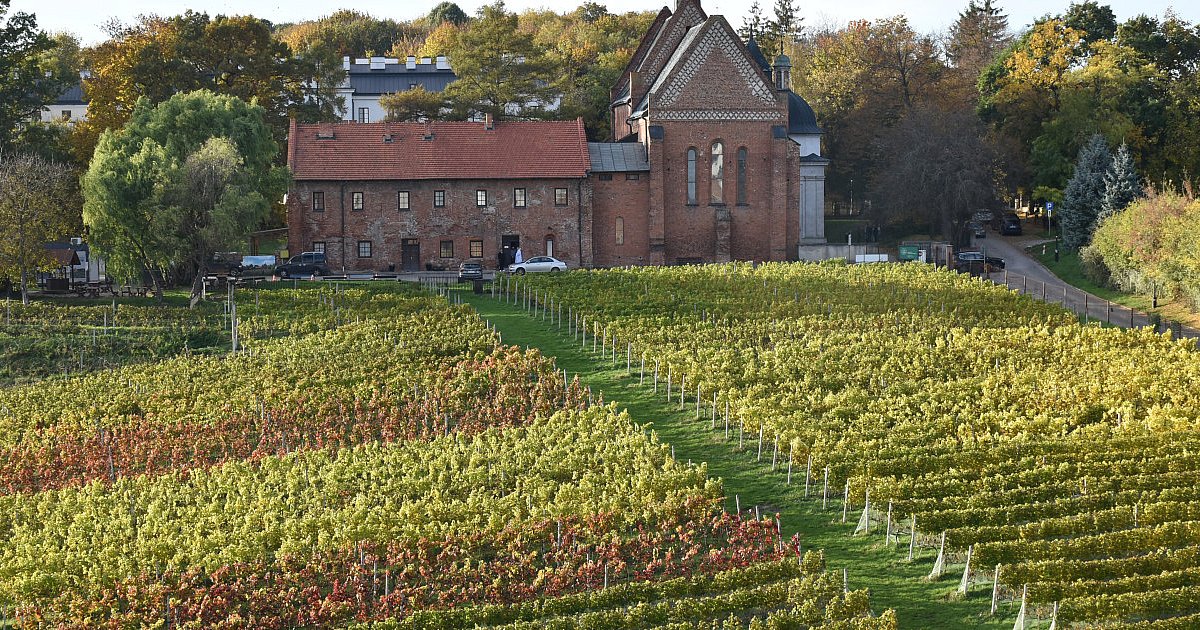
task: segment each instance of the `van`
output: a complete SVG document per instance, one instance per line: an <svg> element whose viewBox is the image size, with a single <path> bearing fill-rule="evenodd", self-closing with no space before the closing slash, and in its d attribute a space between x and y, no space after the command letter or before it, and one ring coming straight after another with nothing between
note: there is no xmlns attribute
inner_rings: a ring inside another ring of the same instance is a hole
<svg viewBox="0 0 1200 630"><path fill-rule="evenodd" d="M322 252L305 252L291 258L284 264L275 267L275 275L281 278L313 276L322 276L330 274L326 265L326 255Z"/></svg>

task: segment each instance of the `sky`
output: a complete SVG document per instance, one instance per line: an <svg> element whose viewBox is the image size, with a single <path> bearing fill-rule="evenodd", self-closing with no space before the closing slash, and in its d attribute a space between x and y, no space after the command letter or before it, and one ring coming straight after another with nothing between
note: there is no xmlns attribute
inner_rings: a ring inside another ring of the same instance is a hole
<svg viewBox="0 0 1200 630"><path fill-rule="evenodd" d="M142 14L176 15L190 9L216 15L253 15L276 23L295 22L320 17L343 7L398 20L409 20L426 14L440 0L349 0L342 2L323 0L61 0L47 5L44 0L12 0L10 12L22 11L36 14L40 28L51 32L68 31L80 37L84 44L93 44L107 38L101 26L113 18L129 24ZM967 0L924 0L906 5L886 0L862 0L855 2L840 0L803 0L797 3L805 25L842 25L853 19L877 19L903 13L918 32L933 33L944 31L967 4ZM1140 13L1159 16L1172 7L1178 16L1192 23L1200 22L1200 3L1193 0L1112 0L1108 2L1121 22ZM1046 13L1062 13L1069 5L1071 0L998 0L997 5L1008 14L1010 27L1017 31ZM735 28L740 26L753 0L701 0L706 13L725 15ZM597 0L614 12L644 10L664 5L674 7L675 0ZM506 6L511 12L532 8L549 8L560 12L569 11L584 1L548 2L536 0L506 0ZM467 13L472 14L486 2L474 0L457 2ZM769 12L775 0L758 0L765 12Z"/></svg>

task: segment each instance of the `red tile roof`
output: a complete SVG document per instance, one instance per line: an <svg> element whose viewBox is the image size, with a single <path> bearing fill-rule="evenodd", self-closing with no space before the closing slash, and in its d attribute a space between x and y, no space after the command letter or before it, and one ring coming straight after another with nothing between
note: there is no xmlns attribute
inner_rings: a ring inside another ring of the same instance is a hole
<svg viewBox="0 0 1200 630"><path fill-rule="evenodd" d="M288 162L296 180L396 180L453 179L579 178L585 176L591 167L582 118L574 121L543 121L497 122L490 131L483 122L457 122L441 121L428 123L388 122L370 123L298 124L293 120L289 139ZM431 133L433 139L425 140L427 133Z"/></svg>

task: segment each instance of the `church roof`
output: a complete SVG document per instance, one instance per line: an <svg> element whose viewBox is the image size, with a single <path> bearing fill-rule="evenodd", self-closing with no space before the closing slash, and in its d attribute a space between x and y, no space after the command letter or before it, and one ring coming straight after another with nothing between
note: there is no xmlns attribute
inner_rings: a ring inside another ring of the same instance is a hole
<svg viewBox="0 0 1200 630"><path fill-rule="evenodd" d="M771 67L769 62L752 35L747 42L746 46L753 60L768 76L771 72Z"/></svg>
<svg viewBox="0 0 1200 630"><path fill-rule="evenodd" d="M788 134L823 134L817 123L814 111L802 97L789 90L788 95Z"/></svg>
<svg viewBox="0 0 1200 630"><path fill-rule="evenodd" d="M648 172L650 167L644 146L639 143L605 143L589 142L588 147L592 172L596 173L615 172Z"/></svg>
<svg viewBox="0 0 1200 630"><path fill-rule="evenodd" d="M497 122L490 131L480 122L433 121L427 124L402 122L298 124L293 120L289 136L289 165L296 180L413 180L438 179L582 178L590 169L589 153L582 121L527 121Z"/></svg>

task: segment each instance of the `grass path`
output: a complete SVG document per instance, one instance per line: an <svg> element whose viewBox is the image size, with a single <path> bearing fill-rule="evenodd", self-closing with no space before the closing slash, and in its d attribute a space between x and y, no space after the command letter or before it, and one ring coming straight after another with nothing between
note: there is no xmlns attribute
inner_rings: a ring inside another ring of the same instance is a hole
<svg viewBox="0 0 1200 630"><path fill-rule="evenodd" d="M963 568L951 566L941 580L931 583L922 580L932 567L934 553L926 549L912 562L907 561L906 541L887 549L880 535L850 537L853 524L841 524L841 500L834 501L832 487L828 512L820 510L820 480L814 473L813 500L803 500L804 470L800 465L793 470L792 485L786 485L786 465L775 472L770 471L770 450L764 447L764 463L756 463L757 441L746 436L746 450L738 452L736 439L726 444L722 432L711 431L711 419L695 420L694 406L680 412L678 403L668 404L662 392L655 396L650 386L639 386L637 376L627 377L622 356L617 366L587 349L516 307L488 297L462 292L463 299L496 327L505 343L537 348L544 354L555 358L560 369L564 369L610 401L617 401L639 423L652 426L662 440L674 447L676 459L707 463L709 475L723 479L728 509L733 510L735 494L744 509L759 505L764 513L781 512L785 537L799 531L804 549L823 548L830 571L847 569L850 588L869 588L875 610L895 608L904 629L1012 628L1017 611L1002 603L999 618L989 616L991 584L976 585L965 600L954 595ZM855 521L859 513L853 513L847 521Z"/></svg>

